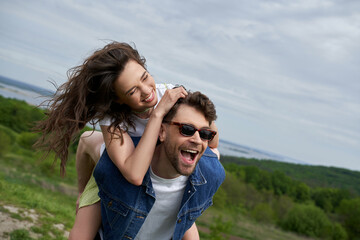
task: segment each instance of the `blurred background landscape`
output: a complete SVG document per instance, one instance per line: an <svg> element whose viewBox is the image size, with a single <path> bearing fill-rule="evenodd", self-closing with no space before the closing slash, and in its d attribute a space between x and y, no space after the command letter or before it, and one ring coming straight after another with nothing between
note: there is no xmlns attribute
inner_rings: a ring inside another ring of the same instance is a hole
<svg viewBox="0 0 360 240"><path fill-rule="evenodd" d="M60 178L59 165L51 154L44 159L41 151L31 147L38 135L30 131L35 122L44 117L44 110L36 107L58 86L67 80L67 70L82 63L87 56L111 41L131 43L147 60L147 68L158 83L181 84L194 91L199 89L213 100L218 114L217 125L219 130L221 161L226 170L227 177L214 199L214 205L197 221L202 239L283 240L294 239L360 239L360 175L360 43L360 0L270 0L177 1L159 0L136 1L26 0L0 0L0 239L24 240L39 239L66 239L75 217L75 202L77 194L74 158L77 142L71 145L67 176Z"/></svg>
<svg viewBox="0 0 360 240"><path fill-rule="evenodd" d="M314 239L360 239L360 172L341 168L310 165L297 160L225 141L220 141L221 161L226 170L226 179L214 197L214 203L197 222L201 238L206 240L225 239L261 240L266 239L280 240L291 239L297 240ZM67 173L64 179L60 177L59 163L54 163L54 155L49 155L44 160L42 151L31 147L38 137L31 129L35 122L45 117L44 110L36 107L50 92L41 88L8 79L1 78L0 87L0 211L0 239L66 239L74 221L77 195L75 161L76 141L70 146L70 160L67 166Z"/></svg>

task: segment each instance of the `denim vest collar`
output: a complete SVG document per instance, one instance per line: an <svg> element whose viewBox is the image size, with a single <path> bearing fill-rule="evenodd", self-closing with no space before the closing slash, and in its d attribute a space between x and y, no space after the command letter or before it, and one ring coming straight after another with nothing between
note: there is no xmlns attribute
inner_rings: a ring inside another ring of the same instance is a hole
<svg viewBox="0 0 360 240"><path fill-rule="evenodd" d="M197 185L202 185L207 183L207 182L201 170L199 165L197 164L193 172L189 177L189 181L192 185L196 186ZM150 175L150 168L149 168L143 179L142 186L146 187L146 193L154 197L155 197L155 195L152 187Z"/></svg>
<svg viewBox="0 0 360 240"><path fill-rule="evenodd" d="M205 179L204 175L203 175L199 165L196 165L194 172L189 176L189 181L194 185L202 185L207 183L206 179Z"/></svg>

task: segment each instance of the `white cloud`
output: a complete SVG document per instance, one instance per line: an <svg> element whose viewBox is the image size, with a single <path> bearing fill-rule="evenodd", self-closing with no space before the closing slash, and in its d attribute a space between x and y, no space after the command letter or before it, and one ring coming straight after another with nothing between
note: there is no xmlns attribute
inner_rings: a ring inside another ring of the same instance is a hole
<svg viewBox="0 0 360 240"><path fill-rule="evenodd" d="M286 21L281 25L282 31L292 38L302 42L304 45L309 47L309 50L317 51L313 54L323 56L323 58L329 61L341 62L344 60L352 59L354 57L353 50L359 51L359 47L357 43L360 39L360 25L357 23L360 22L360 14L345 16L333 16L325 17L321 16L303 20L298 19L294 20Z"/></svg>
<svg viewBox="0 0 360 240"><path fill-rule="evenodd" d="M299 0L295 1L265 1L259 4L263 6L263 10L266 10L271 13L288 12L302 12L312 10L325 9L334 6L334 2L329 0Z"/></svg>
<svg viewBox="0 0 360 240"><path fill-rule="evenodd" d="M193 90L201 90L211 97L226 118L220 117L219 125L232 128L222 130L224 139L234 139L234 131L241 131L242 137L253 143L261 143L262 147L281 153L283 147L300 157L309 157L310 153L302 155L295 145L285 140L293 136L299 139L297 143L309 148L312 142L313 159L322 154L326 154L325 148L338 144L354 150L353 159L359 158L360 153L358 149L360 130L358 124L360 117L359 77L360 51L360 3L356 1L319 0L277 1L229 1L209 1L205 4L197 1L131 1L115 2L111 0L101 1L15 1L0 1L0 59L7 65L22 65L27 69L12 75L39 78L37 74L32 75L27 70L55 77L60 81L65 81L66 70L78 64L95 49L103 46L107 40L134 42L141 53L147 58L150 71L159 82L170 82L183 84ZM229 118L241 119L243 126L231 126L235 121ZM272 135L277 131L280 142L275 144ZM335 148L339 155L342 150ZM11 74L10 67L6 72Z"/></svg>

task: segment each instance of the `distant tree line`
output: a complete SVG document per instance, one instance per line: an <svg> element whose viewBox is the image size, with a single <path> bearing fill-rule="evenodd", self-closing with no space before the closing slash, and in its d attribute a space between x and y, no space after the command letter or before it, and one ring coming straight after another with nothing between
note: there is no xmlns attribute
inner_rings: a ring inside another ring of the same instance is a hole
<svg viewBox="0 0 360 240"><path fill-rule="evenodd" d="M353 194L360 196L360 171L353 171L346 169L333 167L317 166L301 164L296 164L271 160L261 160L250 158L242 158L230 156L222 156L222 163L234 163L243 166L255 166L260 169L265 170L269 172L279 171L284 173L294 179L305 183L311 187L324 187L346 189L350 191Z"/></svg>
<svg viewBox="0 0 360 240"><path fill-rule="evenodd" d="M45 110L32 105L27 104L25 101L9 98L5 98L0 95L0 157L9 152L15 152L19 154L25 154L29 156L37 156L38 160L43 160L44 154L40 149L34 149L33 145L39 137L39 133L34 132L35 123L46 117ZM54 174L52 171L55 166L49 161L38 161L39 168L44 170L43 174L49 175ZM69 154L74 154L77 148L78 140L77 138L70 146ZM85 127L80 133L87 130L92 130L88 127ZM47 156L50 158L54 159L54 156Z"/></svg>

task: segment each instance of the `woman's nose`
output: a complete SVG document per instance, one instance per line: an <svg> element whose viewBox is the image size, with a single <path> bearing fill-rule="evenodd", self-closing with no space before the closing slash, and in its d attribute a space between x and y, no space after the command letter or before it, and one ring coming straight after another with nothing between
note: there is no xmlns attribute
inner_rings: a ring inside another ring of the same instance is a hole
<svg viewBox="0 0 360 240"><path fill-rule="evenodd" d="M140 92L141 90L142 95L149 95L151 93L152 89L151 87L144 84L143 83L140 87Z"/></svg>

